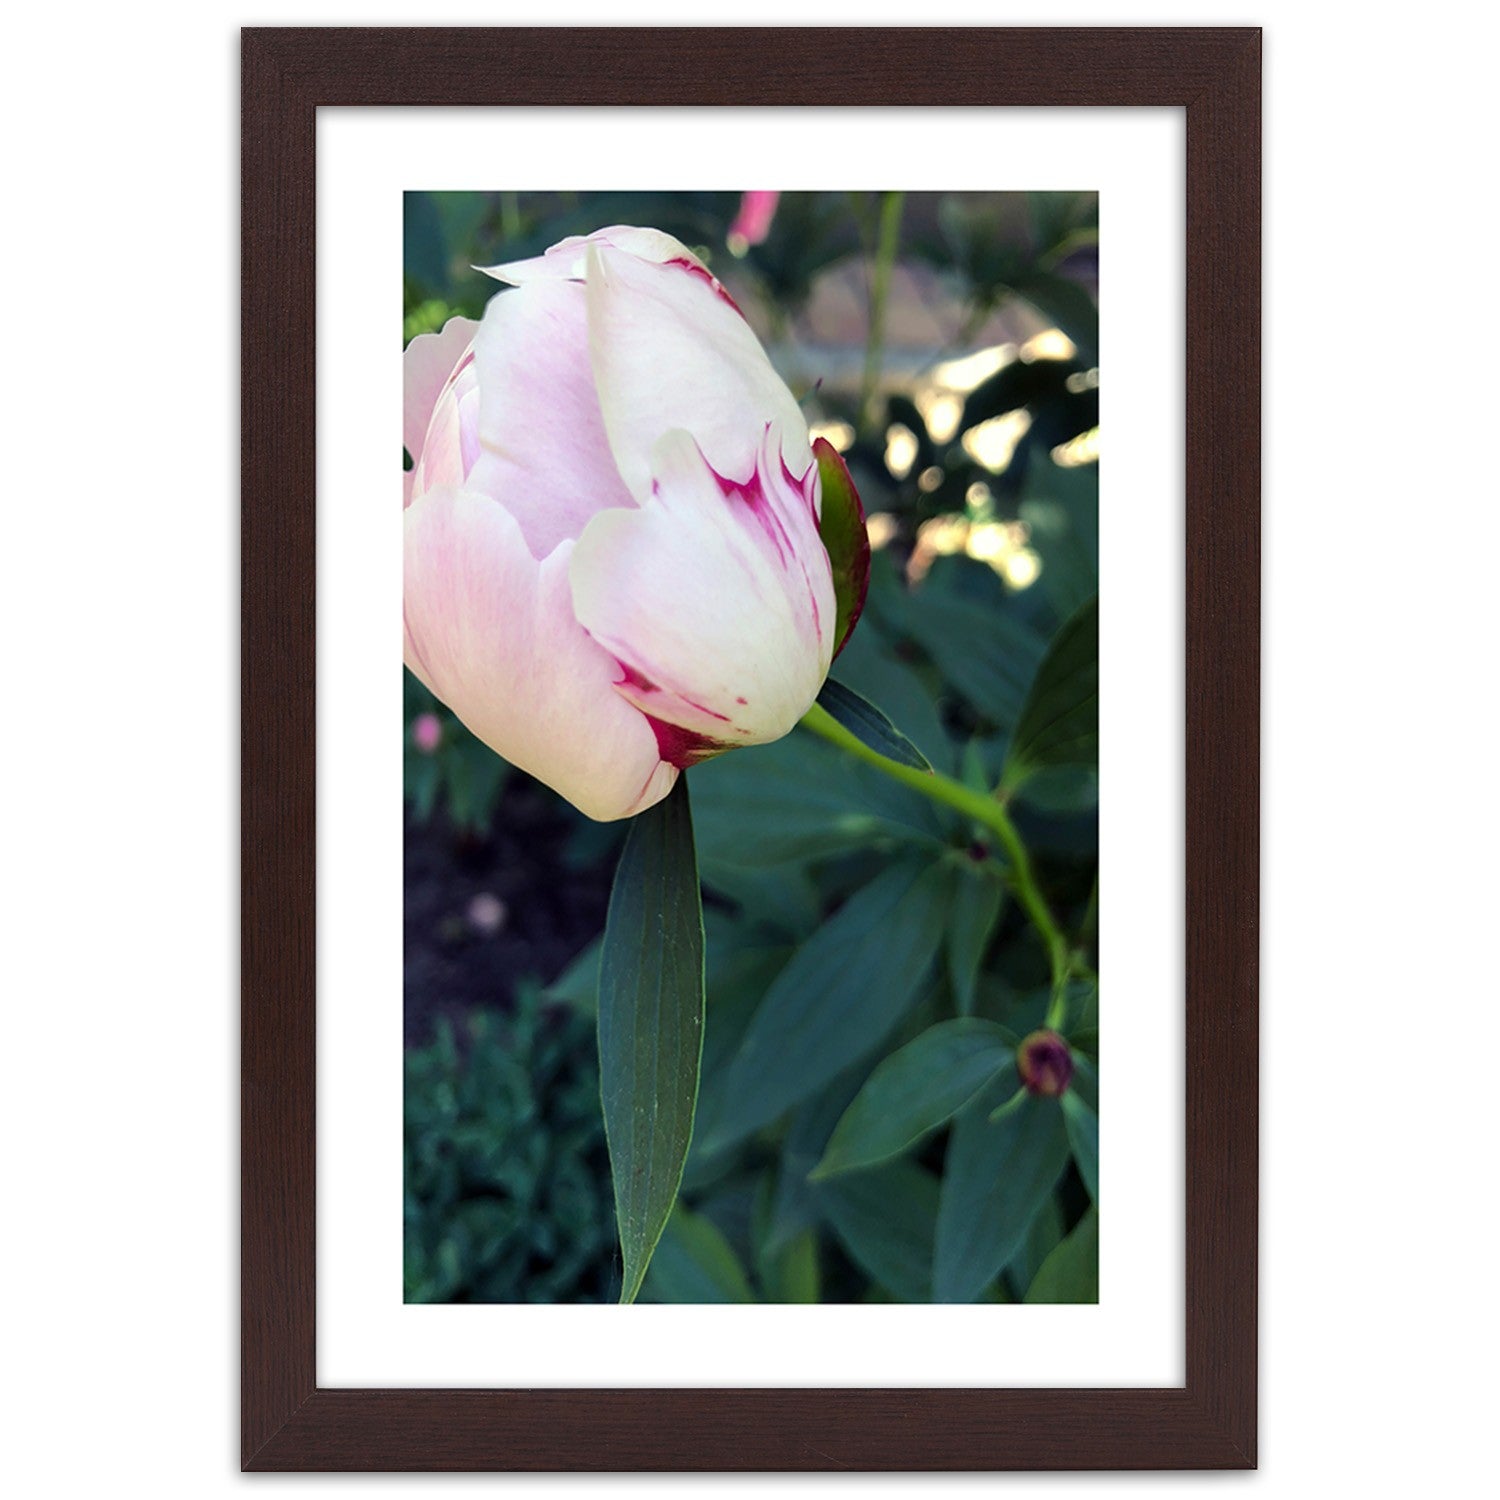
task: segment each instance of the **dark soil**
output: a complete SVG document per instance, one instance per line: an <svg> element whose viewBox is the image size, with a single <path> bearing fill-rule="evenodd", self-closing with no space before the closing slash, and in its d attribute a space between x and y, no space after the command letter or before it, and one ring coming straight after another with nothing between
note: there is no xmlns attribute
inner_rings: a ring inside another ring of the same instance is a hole
<svg viewBox="0 0 1500 1500"><path fill-rule="evenodd" d="M579 823L558 800L524 775L513 774L503 790L486 838L458 833L440 808L425 826L405 814L404 1002L406 1044L427 1042L439 1017L459 1023L475 1008L509 1009L518 983L529 979L550 984L603 929L613 866L613 850L580 862L576 846Z"/></svg>

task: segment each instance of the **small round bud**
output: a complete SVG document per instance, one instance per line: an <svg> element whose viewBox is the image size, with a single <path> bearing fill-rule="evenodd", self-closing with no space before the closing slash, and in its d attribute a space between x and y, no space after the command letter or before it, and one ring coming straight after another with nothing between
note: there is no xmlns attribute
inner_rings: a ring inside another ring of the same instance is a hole
<svg viewBox="0 0 1500 1500"><path fill-rule="evenodd" d="M419 715L414 721L412 727L413 742L417 750L424 755L433 755L441 744L443 735L441 722L436 714L428 712Z"/></svg>
<svg viewBox="0 0 1500 1500"><path fill-rule="evenodd" d="M1031 1095L1047 1097L1058 1097L1068 1088L1075 1070L1070 1049L1064 1039L1054 1031L1042 1029L1029 1034L1017 1047L1017 1067L1022 1084Z"/></svg>

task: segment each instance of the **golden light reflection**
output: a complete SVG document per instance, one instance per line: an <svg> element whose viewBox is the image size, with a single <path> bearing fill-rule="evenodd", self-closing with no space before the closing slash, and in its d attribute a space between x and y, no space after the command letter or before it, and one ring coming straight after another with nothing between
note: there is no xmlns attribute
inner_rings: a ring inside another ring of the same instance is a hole
<svg viewBox="0 0 1500 1500"><path fill-rule="evenodd" d="M907 477L917 456L919 445L916 435L902 423L894 423L887 429L885 458L886 466L898 481Z"/></svg>
<svg viewBox="0 0 1500 1500"><path fill-rule="evenodd" d="M1017 347L1012 342L982 349L965 357L943 362L933 369L934 384L951 391L968 393L1017 357Z"/></svg>
<svg viewBox="0 0 1500 1500"><path fill-rule="evenodd" d="M1059 467L1070 468L1082 467L1099 461L1099 430L1097 426L1054 448L1049 452L1053 462Z"/></svg>
<svg viewBox="0 0 1500 1500"><path fill-rule="evenodd" d="M846 452L852 445L856 436L854 428L848 422L833 420L814 422L809 425L809 437L812 442L822 436L840 453Z"/></svg>
<svg viewBox="0 0 1500 1500"><path fill-rule="evenodd" d="M1037 553L1028 548L1015 551L1006 557L1003 564L1003 576L1013 589L1020 591L1030 587L1041 574L1041 560Z"/></svg>
<svg viewBox="0 0 1500 1500"><path fill-rule="evenodd" d="M1028 363L1038 360L1069 360L1076 355L1076 347L1064 332L1056 327L1037 334L1020 347L1019 356L1022 361Z"/></svg>
<svg viewBox="0 0 1500 1500"><path fill-rule="evenodd" d="M1025 409L1018 409L987 420L968 430L962 437L962 445L966 453L976 462L996 473L1003 472L1010 463L1017 444L1029 429L1031 422L1030 414Z"/></svg>
<svg viewBox="0 0 1500 1500"><path fill-rule="evenodd" d="M1019 591L1033 584L1041 572L1041 559L1029 545L1029 529L1024 522L974 521L962 516L943 516L930 519L919 526L913 550L907 565L907 577L915 583L925 576L937 557L963 554L990 567L1012 588Z"/></svg>
<svg viewBox="0 0 1500 1500"><path fill-rule="evenodd" d="M914 399L933 441L941 443L950 441L957 431L964 405L961 395L934 385L928 385L914 393Z"/></svg>
<svg viewBox="0 0 1500 1500"><path fill-rule="evenodd" d="M887 546L899 534L900 526L898 518L893 514L882 512L873 512L866 517L866 529L871 549L878 551Z"/></svg>

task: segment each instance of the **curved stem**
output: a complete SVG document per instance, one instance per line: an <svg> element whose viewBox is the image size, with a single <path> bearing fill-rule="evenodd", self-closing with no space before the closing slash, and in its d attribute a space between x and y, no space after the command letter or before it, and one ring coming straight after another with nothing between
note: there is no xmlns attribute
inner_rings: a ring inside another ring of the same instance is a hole
<svg viewBox="0 0 1500 1500"><path fill-rule="evenodd" d="M925 771L893 761L871 748L815 703L801 721L802 726L931 800L952 807L993 832L1010 857L1009 882L1046 947L1052 971L1053 991L1046 1024L1053 1027L1061 1023L1066 983L1072 968L1068 943L1040 892L1026 847L1001 802L937 771Z"/></svg>

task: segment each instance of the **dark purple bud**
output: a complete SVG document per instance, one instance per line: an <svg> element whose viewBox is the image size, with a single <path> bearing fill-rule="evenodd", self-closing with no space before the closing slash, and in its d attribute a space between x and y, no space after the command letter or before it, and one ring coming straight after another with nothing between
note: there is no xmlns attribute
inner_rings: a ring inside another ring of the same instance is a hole
<svg viewBox="0 0 1500 1500"><path fill-rule="evenodd" d="M1052 1030L1042 1029L1029 1034L1017 1047L1017 1068L1022 1083L1028 1092L1035 1096L1056 1097L1065 1092L1073 1077L1074 1065L1070 1049L1062 1037Z"/></svg>

